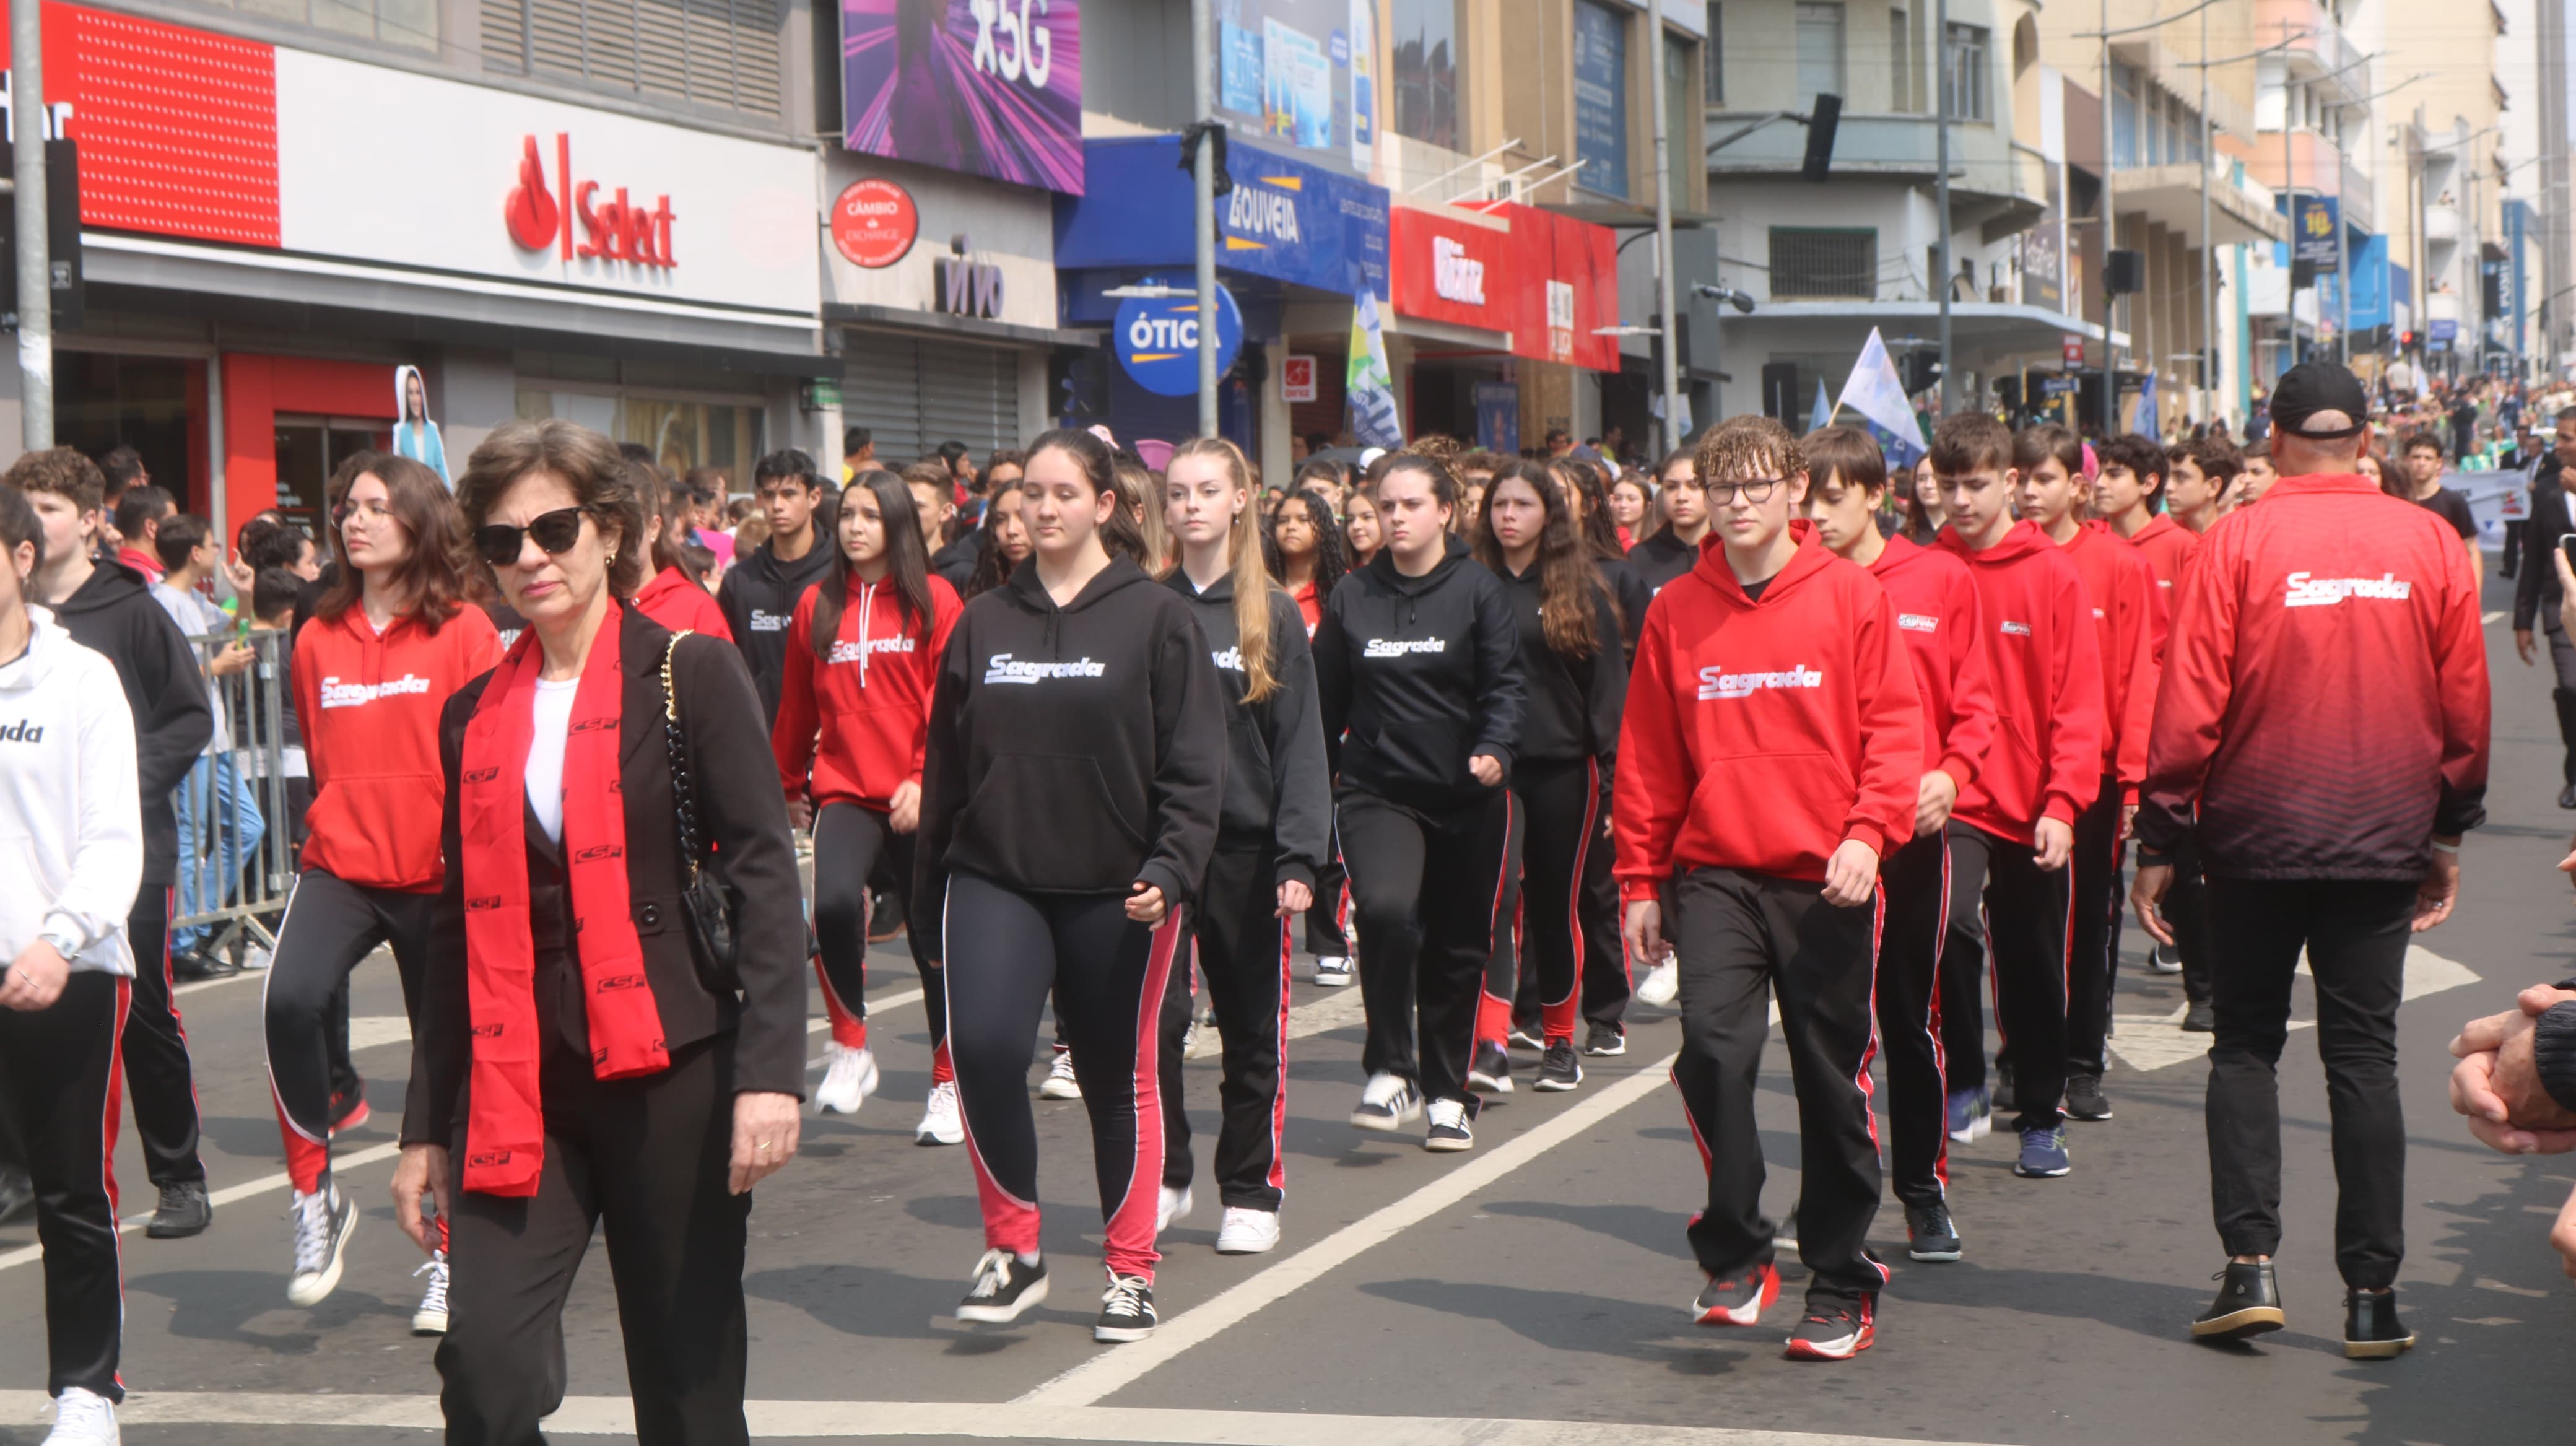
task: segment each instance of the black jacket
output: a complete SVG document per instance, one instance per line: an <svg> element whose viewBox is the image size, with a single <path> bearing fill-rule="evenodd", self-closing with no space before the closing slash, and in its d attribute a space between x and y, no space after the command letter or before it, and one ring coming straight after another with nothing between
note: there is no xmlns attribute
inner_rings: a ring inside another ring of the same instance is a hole
<svg viewBox="0 0 2576 1446"><path fill-rule="evenodd" d="M1687 574L1697 563L1701 551L1696 545L1681 542L1667 525L1633 546L1627 559L1645 585L1649 599L1671 582ZM1626 620L1632 634L1642 627L1642 616Z"/></svg>
<svg viewBox="0 0 2576 1446"><path fill-rule="evenodd" d="M732 1085L735 1091L805 1094L806 946L796 854L775 767L749 678L734 651L713 638L682 641L672 662L701 835L724 862L723 876L739 897L737 938L742 995L712 993L702 986L680 897L685 885L664 727L660 671L670 633L641 612L625 607L618 625L623 688L619 785L624 805L630 908L668 1047L674 1050L728 1031L737 1032ZM441 713L440 740L446 786L441 835L445 866L418 1009L412 1075L401 1136L404 1143L452 1144L466 1113L471 1021L467 998L463 852L459 803L464 731L493 676L486 672L451 696ZM539 1022L560 1046L587 1056L588 1036L559 849L527 818Z"/></svg>
<svg viewBox="0 0 2576 1446"><path fill-rule="evenodd" d="M956 623L935 680L926 747L913 927L941 919L948 875L963 870L1029 893L1126 894L1137 880L1155 885L1173 905L1192 901L1212 855L1221 810L1227 742L1222 689L1189 607L1121 555L1061 608L1040 584L1035 566L1020 567L1008 583L970 600ZM927 959L944 957L935 923L917 945Z"/></svg>
<svg viewBox="0 0 2576 1446"><path fill-rule="evenodd" d="M178 846L173 795L213 736L213 720L207 688L193 648L174 620L152 596L141 574L113 560L98 560L90 577L54 610L56 621L80 644L106 656L115 667L133 716L138 752L144 863L142 883L167 886L177 880Z"/></svg>
<svg viewBox="0 0 2576 1446"><path fill-rule="evenodd" d="M802 594L822 579L830 564L832 537L818 515L816 542L803 556L791 562L781 562L768 542L739 558L720 583L717 600L755 683L765 724L775 722L782 688L787 632Z"/></svg>
<svg viewBox="0 0 2576 1446"><path fill-rule="evenodd" d="M1658 588L1648 582L1643 568L1626 559L1603 558L1597 564L1618 606L1619 635L1623 638L1623 652L1629 660L1641 635L1645 614Z"/></svg>
<svg viewBox="0 0 2576 1446"><path fill-rule="evenodd" d="M1328 598L1313 643L1325 737L1341 782L1406 806L1444 810L1470 803L1486 792L1469 770L1469 758L1480 753L1495 757L1508 773L1520 744L1528 693L1518 662L1518 631L1502 583L1469 556L1465 543L1452 537L1445 557L1423 578L1399 574L1391 552L1382 551L1369 565L1339 580Z"/></svg>
<svg viewBox="0 0 2576 1446"><path fill-rule="evenodd" d="M949 582L962 598L980 555L981 529L969 529L931 555L929 562L931 572Z"/></svg>
<svg viewBox="0 0 2576 1446"><path fill-rule="evenodd" d="M2528 631L2542 624L2542 618L2554 619L2559 607L2561 588L2550 553L2559 548L2561 536L2576 531L2558 457L2553 452L2542 460L2534 474L2531 515L2520 533L2522 551L2517 573L2512 625L2517 631Z"/></svg>
<svg viewBox="0 0 2576 1446"><path fill-rule="evenodd" d="M1268 663L1278 687L1257 704L1243 701L1248 679L1240 661L1234 583L1230 573L1202 592L1177 568L1165 582L1187 604L1197 623L1225 693L1229 743L1219 827L1220 841L1260 844L1275 841L1278 878L1309 884L1332 857L1331 799L1312 655L1299 608L1289 595L1274 588L1269 593Z"/></svg>
<svg viewBox="0 0 2576 1446"><path fill-rule="evenodd" d="M1609 644L1618 635L1609 598L1595 589L1588 594L1593 605L1595 636L1604 644L1588 657L1569 660L1549 645L1542 623L1542 575L1536 565L1521 575L1500 574L1517 623L1518 661L1530 695L1519 742L1518 757L1523 764L1565 764L1596 758L1601 766L1601 792L1606 799L1612 783L1628 673L1625 651Z"/></svg>

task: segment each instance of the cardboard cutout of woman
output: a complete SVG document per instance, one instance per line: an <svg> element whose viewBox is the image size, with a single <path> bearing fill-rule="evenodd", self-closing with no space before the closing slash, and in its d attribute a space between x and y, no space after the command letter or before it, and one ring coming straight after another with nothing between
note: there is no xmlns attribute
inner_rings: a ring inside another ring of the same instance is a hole
<svg viewBox="0 0 2576 1446"><path fill-rule="evenodd" d="M419 368L404 363L394 369L399 417L393 429L393 449L396 454L420 462L429 467L453 490L454 483L445 457L439 427L428 415L425 380Z"/></svg>

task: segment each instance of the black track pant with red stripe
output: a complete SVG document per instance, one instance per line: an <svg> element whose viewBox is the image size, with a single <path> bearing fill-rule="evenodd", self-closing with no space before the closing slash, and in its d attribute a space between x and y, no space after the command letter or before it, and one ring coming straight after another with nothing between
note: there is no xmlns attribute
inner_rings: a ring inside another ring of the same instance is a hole
<svg viewBox="0 0 2576 1446"><path fill-rule="evenodd" d="M884 813L845 802L834 802L821 808L814 822L814 927L818 949L817 966L834 1042L850 1048L867 1048L865 981L871 878L885 862L903 882L900 892L909 892L915 835L893 832ZM924 988L924 1002L933 1051L933 1082L943 1082L953 1077L945 1045L945 1000L936 967L922 960L916 942L912 954ZM919 933L907 930L908 938L917 941Z"/></svg>
<svg viewBox="0 0 2576 1446"><path fill-rule="evenodd" d="M1525 896L1528 807L1516 791L1506 836L1501 891L1497 908L1497 919L1478 1006L1477 1041L1504 1047L1515 1024L1523 1021L1531 1034L1540 1029L1536 971L1528 966Z"/></svg>
<svg viewBox="0 0 2576 1446"><path fill-rule="evenodd" d="M45 1283L49 1394L77 1386L117 1402L124 1397L118 1378L123 1306L112 1158L119 1121L119 1038L130 1023L131 984L124 978L93 972L74 972L54 1004L38 1012L0 1011L0 1097L24 1146L34 1186ZM164 887L144 886L155 900L167 897Z"/></svg>
<svg viewBox="0 0 2576 1446"><path fill-rule="evenodd" d="M1988 835L1989 874L1985 899L2001 1057L2014 1065L2015 1130L2056 1128L2063 1120L2072 867L2040 870L2033 847Z"/></svg>
<svg viewBox="0 0 2576 1446"><path fill-rule="evenodd" d="M1151 928L1126 918L1123 894L1031 894L962 871L951 876L944 905L949 1042L989 1248L1032 1254L1039 1250L1038 1149L1027 1075L1042 1014L1051 990L1091 1124L1108 1268L1119 1274L1152 1277L1164 1148L1157 1020L1190 912L1176 906Z"/></svg>
<svg viewBox="0 0 2576 1446"><path fill-rule="evenodd" d="M168 942L173 890L168 884L143 883L129 914L128 938L137 969L122 1038L123 1070L150 1181L157 1186L205 1179L199 1150L200 1116L186 1037L175 1001Z"/></svg>
<svg viewBox="0 0 2576 1446"><path fill-rule="evenodd" d="M2099 1077L2105 1072L2105 1049L2111 1022L2122 921L2124 841L2120 838L2121 792L2117 779L2105 776L2097 801L2076 819L2070 864L2071 882L2067 1012L2068 1074Z"/></svg>
<svg viewBox="0 0 2576 1446"><path fill-rule="evenodd" d="M1877 959L1876 1010L1883 1050L1893 1194L1905 1205L1926 1208L1942 1204L1946 1196L1946 1105L1948 1056L1944 1046L1940 962L1961 918L1968 921L1969 945L1974 947L1976 911L1986 863L1985 835L1955 822L1939 834L1918 836L1888 857L1882 876L1887 911ZM1982 1056L1982 1040L1969 1053Z"/></svg>
<svg viewBox="0 0 2576 1446"><path fill-rule="evenodd" d="M263 1007L267 1065L292 1187L300 1193L313 1193L328 1170L333 1108L333 1041L346 1038L347 981L352 971L380 945L391 945L408 1017L415 1023L438 894L356 886L320 869L307 869L299 876L278 929L277 944L264 986Z"/></svg>
<svg viewBox="0 0 2576 1446"><path fill-rule="evenodd" d="M1545 1039L1572 1039L1578 1017L1578 985L1592 974L1591 940L1579 913L1590 862L1606 858L1610 844L1600 836L1601 804L1597 762L1587 759L1569 763L1516 763L1511 789L1526 819L1521 855L1520 918L1521 993L1533 996Z"/></svg>
<svg viewBox="0 0 2576 1446"><path fill-rule="evenodd" d="M1276 1212L1284 1195L1285 1037L1289 991L1290 926L1277 915L1277 845L1273 840L1220 839L1198 897L1192 936L1199 972L1207 986L1222 1046L1221 1119L1212 1169L1223 1206ZM1181 1189L1194 1177L1189 1128L1183 1101L1182 1048L1192 1012L1188 970L1176 967L1170 970L1160 1022L1159 1063L1165 1139L1162 1184Z"/></svg>
<svg viewBox="0 0 2576 1446"><path fill-rule="evenodd" d="M1707 1172L1707 1201L1686 1232L1699 1265L1719 1279L1771 1261L1775 1226L1759 1210L1765 1164L1754 1104L1767 1030L1766 1000L1776 991L1799 1109L1802 1177L1797 1212L1801 1256L1813 1274L1808 1296L1850 1299L1881 1289L1888 1272L1863 1246L1881 1197L1882 1177L1868 1082L1873 1037L1872 986L1885 893L1856 908L1825 903L1817 882L1699 866L1669 884L1667 931L1676 956L1683 1043L1673 1073Z"/></svg>
<svg viewBox="0 0 2576 1446"><path fill-rule="evenodd" d="M1427 1100L1458 1100L1472 1118L1479 1103L1466 1084L1484 979L1498 930L1510 921L1503 908L1506 845L1515 804L1508 790L1496 787L1468 804L1435 813L1398 804L1348 787L1336 796L1337 821L1354 901L1359 946L1358 965L1368 1025L1362 1069L1412 1079Z"/></svg>

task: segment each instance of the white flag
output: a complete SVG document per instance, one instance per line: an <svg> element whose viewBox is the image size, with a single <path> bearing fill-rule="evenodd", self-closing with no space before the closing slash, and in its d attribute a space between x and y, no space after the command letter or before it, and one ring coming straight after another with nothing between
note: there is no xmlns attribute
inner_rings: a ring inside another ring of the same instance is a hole
<svg viewBox="0 0 2576 1446"><path fill-rule="evenodd" d="M1358 445L1393 448L1404 444L1374 293L1364 287L1356 294L1345 386L1346 403L1352 432Z"/></svg>
<svg viewBox="0 0 2576 1446"><path fill-rule="evenodd" d="M1854 410L1883 449L1891 473L1912 468L1926 453L1921 433L1891 357L1875 326L1839 397L1837 408Z"/></svg>

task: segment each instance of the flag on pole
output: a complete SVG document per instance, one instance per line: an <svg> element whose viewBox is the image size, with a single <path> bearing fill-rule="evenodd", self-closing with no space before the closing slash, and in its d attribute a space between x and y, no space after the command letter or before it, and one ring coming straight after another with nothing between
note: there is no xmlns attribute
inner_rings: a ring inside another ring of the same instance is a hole
<svg viewBox="0 0 2576 1446"><path fill-rule="evenodd" d="M1345 390L1352 432L1358 445L1393 448L1404 444L1379 317L1373 294L1365 287L1356 295Z"/></svg>
<svg viewBox="0 0 2576 1446"><path fill-rule="evenodd" d="M2151 439L2160 436L2160 425L2156 375L2150 371L2143 379L2134 416L2133 431Z"/></svg>
<svg viewBox="0 0 2576 1446"><path fill-rule="evenodd" d="M1836 403L1835 412L1847 408L1856 411L1865 427L1883 448L1891 473L1912 468L1928 451L1891 357L1878 330L1875 326Z"/></svg>
<svg viewBox="0 0 2576 1446"><path fill-rule="evenodd" d="M1834 410L1829 402L1823 381L1819 376L1815 402L1812 410L1808 430L1811 434L1832 424Z"/></svg>

